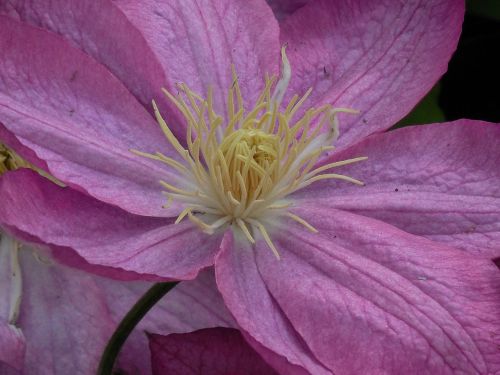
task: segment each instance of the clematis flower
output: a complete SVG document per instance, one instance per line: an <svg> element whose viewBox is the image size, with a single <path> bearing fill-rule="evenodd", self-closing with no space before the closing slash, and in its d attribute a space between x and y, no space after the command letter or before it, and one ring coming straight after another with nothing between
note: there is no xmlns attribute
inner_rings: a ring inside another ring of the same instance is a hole
<svg viewBox="0 0 500 375"><path fill-rule="evenodd" d="M193 279L204 269L214 266L218 289L248 343L278 372L287 374L376 373L442 374L453 373L489 374L500 371L499 339L500 275L491 258L499 254L499 130L496 125L467 120L382 133L408 112L443 73L459 36L464 4L457 0L409 1L312 1L278 22L265 1L126 1L107 2L10 2L2 7L0 78L0 138L27 159L68 185L64 189L28 171L9 172L0 180L0 222L12 232L52 247L58 260L68 263L77 252L90 270L120 273L121 278Z"/></svg>

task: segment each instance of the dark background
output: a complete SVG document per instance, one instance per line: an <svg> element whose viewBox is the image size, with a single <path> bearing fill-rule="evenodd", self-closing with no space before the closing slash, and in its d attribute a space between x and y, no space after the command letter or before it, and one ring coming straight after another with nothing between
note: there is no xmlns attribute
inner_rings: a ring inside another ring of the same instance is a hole
<svg viewBox="0 0 500 375"><path fill-rule="evenodd" d="M448 71L430 92L408 116L394 127L399 127L408 125L448 121L464 118L475 119L500 123L500 0L472 0L467 2L467 8L461 37L457 49L450 62Z"/></svg>

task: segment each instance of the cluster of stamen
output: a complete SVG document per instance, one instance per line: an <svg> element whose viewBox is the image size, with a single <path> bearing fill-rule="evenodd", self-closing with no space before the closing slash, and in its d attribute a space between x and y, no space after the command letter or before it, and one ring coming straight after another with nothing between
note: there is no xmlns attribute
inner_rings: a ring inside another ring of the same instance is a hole
<svg viewBox="0 0 500 375"><path fill-rule="evenodd" d="M0 143L0 175L1 175L10 170L14 170L27 165L28 164L15 153L4 145Z"/></svg>
<svg viewBox="0 0 500 375"><path fill-rule="evenodd" d="M153 102L156 117L167 139L179 154L180 162L159 152L152 154L131 150L136 154L162 162L177 170L185 182L184 186L176 186L166 181L160 181L169 202L176 200L186 207L179 214L176 223L187 217L205 232L210 234L227 225L239 228L250 243L255 243L255 231L259 232L277 257L280 257L265 226L280 215L287 216L314 232L315 228L298 216L287 210L293 204L284 198L316 181L328 179L339 179L362 185L360 181L341 174L329 173L329 169L367 159L362 157L327 164L319 167L315 166L321 155L334 148L332 144L338 136L338 112L358 113L349 109L337 108L327 105L306 110L298 117L300 111L311 92L311 88L302 96L294 95L286 107L282 109L282 100L290 79L291 70L284 49L282 49L282 77L277 83L275 77L266 77L264 89L251 110L245 109L236 73L233 68L233 85L229 89L227 97L227 115L225 119L214 111L212 89L208 90L206 100L183 84L178 85L179 93L176 97L164 89L165 94L183 115L187 123L186 149L176 138Z"/></svg>

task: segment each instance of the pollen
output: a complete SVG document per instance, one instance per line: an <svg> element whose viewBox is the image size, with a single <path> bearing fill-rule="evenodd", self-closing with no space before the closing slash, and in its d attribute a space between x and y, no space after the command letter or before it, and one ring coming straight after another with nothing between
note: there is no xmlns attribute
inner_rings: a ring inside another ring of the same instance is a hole
<svg viewBox="0 0 500 375"><path fill-rule="evenodd" d="M337 179L360 185L361 181L341 174L331 173L332 168L361 161L367 158L362 157L316 166L322 155L334 149L332 145L339 136L338 113L359 113L355 110L344 108L334 108L329 104L305 110L304 105L311 93L311 88L302 96L294 95L285 106L282 102L291 77L291 69L284 46L281 51L282 61L282 72L280 78L266 76L264 88L252 108L245 108L236 72L232 71L233 83L227 94L227 114L217 114L214 108L212 88L207 91L206 99L182 83L178 85L179 94L175 95L166 90L162 91L185 118L187 132L184 145L177 139L153 102L155 116L166 138L180 156L174 159L159 152L153 154L130 150L137 155L159 161L176 170L180 176L179 183L160 181L167 199L167 206L174 200L185 206L177 216L176 224L187 217L204 232L211 234L229 226L253 244L258 233L279 260L279 252L272 240L272 231L268 230L284 215L312 232L318 232L306 220L288 211L294 204L287 196L319 180Z"/></svg>

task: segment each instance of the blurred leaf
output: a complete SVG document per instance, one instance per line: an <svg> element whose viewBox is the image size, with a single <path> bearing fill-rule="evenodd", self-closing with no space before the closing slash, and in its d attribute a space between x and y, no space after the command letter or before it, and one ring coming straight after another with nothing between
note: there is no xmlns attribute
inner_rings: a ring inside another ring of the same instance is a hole
<svg viewBox="0 0 500 375"><path fill-rule="evenodd" d="M467 0L466 5L468 11L474 14L483 16L484 17L492 18L500 21L500 0Z"/></svg>
<svg viewBox="0 0 500 375"><path fill-rule="evenodd" d="M407 126L409 125L426 124L446 121L444 114L438 104L439 95L441 87L438 82L433 88L416 106L408 115L396 124L393 128L397 128Z"/></svg>

